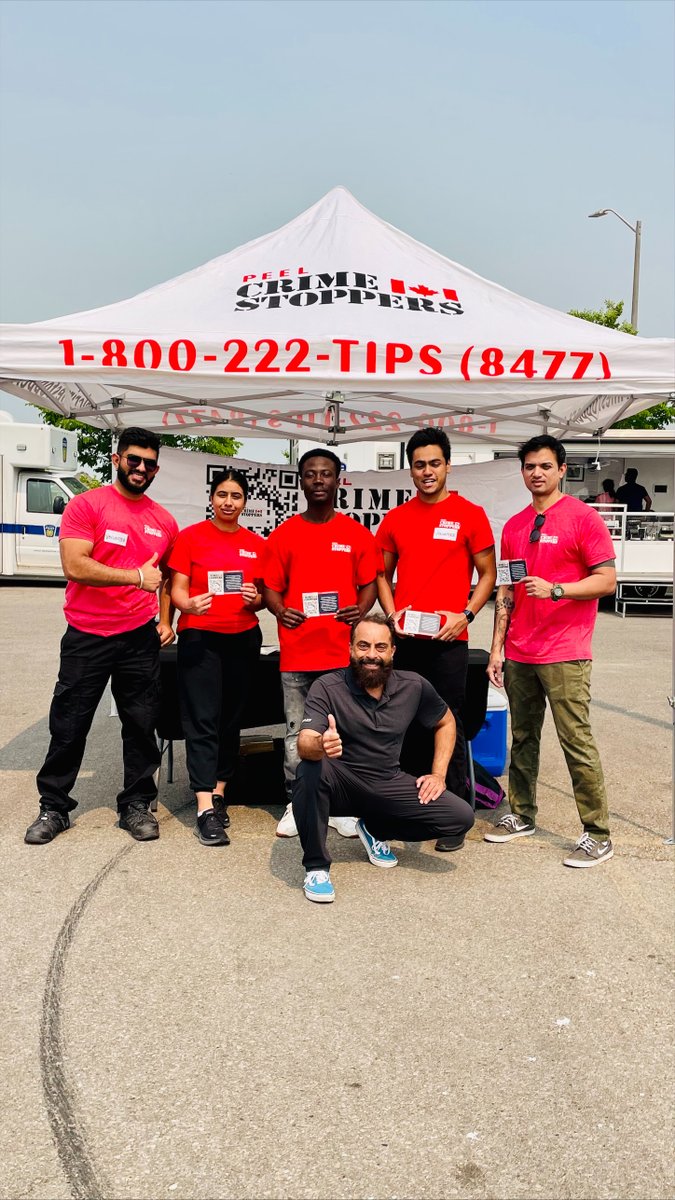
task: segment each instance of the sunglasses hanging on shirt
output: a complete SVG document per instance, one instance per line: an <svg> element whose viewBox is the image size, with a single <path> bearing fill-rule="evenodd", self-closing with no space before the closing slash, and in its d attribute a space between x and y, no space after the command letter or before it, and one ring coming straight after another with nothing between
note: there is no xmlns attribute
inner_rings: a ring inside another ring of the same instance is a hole
<svg viewBox="0 0 675 1200"><path fill-rule="evenodd" d="M541 529L544 524L546 518L546 514L538 514L535 519L533 527L530 533L529 540L530 543L535 543L539 541L541 536Z"/></svg>

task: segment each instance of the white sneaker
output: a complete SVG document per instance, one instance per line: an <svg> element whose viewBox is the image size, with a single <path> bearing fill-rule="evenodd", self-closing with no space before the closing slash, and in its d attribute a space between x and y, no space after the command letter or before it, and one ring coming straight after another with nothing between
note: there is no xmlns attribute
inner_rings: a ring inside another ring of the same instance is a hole
<svg viewBox="0 0 675 1200"><path fill-rule="evenodd" d="M292 803L288 803L284 813L276 829L276 836L288 838L297 836L298 832L293 813Z"/></svg>
<svg viewBox="0 0 675 1200"><path fill-rule="evenodd" d="M328 823L329 827L334 828L343 838L358 838L358 833L356 827L357 818L353 817L337 817L330 817Z"/></svg>

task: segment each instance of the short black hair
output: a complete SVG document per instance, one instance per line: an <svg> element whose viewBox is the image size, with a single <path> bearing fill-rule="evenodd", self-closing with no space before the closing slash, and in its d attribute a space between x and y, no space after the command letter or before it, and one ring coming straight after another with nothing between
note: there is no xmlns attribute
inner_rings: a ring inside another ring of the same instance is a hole
<svg viewBox="0 0 675 1200"><path fill-rule="evenodd" d="M415 450L421 447L431 445L438 445L447 464L451 459L451 445L447 434L441 429L431 427L417 430L409 440L406 447L406 454L409 465L411 465Z"/></svg>
<svg viewBox="0 0 675 1200"><path fill-rule="evenodd" d="M160 438L158 434L141 427L129 427L122 430L119 434L116 453L121 454L132 445L142 448L151 449L155 451L159 458L160 444Z"/></svg>
<svg viewBox="0 0 675 1200"><path fill-rule="evenodd" d="M221 484L227 481L233 481L239 485L243 492L245 502L248 498L248 484L246 476L243 472L235 468L229 467L218 472L212 479L210 487L210 497L213 498L216 490Z"/></svg>
<svg viewBox="0 0 675 1200"><path fill-rule="evenodd" d="M324 447L322 448L317 448L306 451L301 457L298 464L298 473L301 478L305 462L314 457L322 457L328 459L334 464L336 471L336 476L338 479L342 471L342 465L341 461L336 454Z"/></svg>
<svg viewBox="0 0 675 1200"><path fill-rule="evenodd" d="M542 450L549 450L554 453L559 467L565 464L566 460L566 452L563 443L557 439L549 435L541 435L532 438L518 447L518 456L522 467L524 467L526 455Z"/></svg>
<svg viewBox="0 0 675 1200"><path fill-rule="evenodd" d="M638 474L638 470L635 468L628 468L625 472L625 479L627 484L632 484L636 481Z"/></svg>
<svg viewBox="0 0 675 1200"><path fill-rule="evenodd" d="M394 636L393 621L383 613L379 612L372 612L361 617L351 626L350 637L350 641L353 646L355 639L355 633L357 626L364 622L373 623L387 628L390 632L392 644L394 644Z"/></svg>

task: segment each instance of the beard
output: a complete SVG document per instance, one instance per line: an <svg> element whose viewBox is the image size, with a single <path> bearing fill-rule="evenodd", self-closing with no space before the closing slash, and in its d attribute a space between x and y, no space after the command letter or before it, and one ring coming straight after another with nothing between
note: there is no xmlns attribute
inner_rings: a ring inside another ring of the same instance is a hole
<svg viewBox="0 0 675 1200"><path fill-rule="evenodd" d="M390 676L393 669L393 662L386 663L380 659L352 659L351 665L355 676L359 684L365 690L369 688L378 688L385 685Z"/></svg>
<svg viewBox="0 0 675 1200"><path fill-rule="evenodd" d="M146 475L142 484L135 483L130 480L129 473L119 464L117 468L117 480L127 491L134 495L141 495L146 492L153 480L153 476Z"/></svg>

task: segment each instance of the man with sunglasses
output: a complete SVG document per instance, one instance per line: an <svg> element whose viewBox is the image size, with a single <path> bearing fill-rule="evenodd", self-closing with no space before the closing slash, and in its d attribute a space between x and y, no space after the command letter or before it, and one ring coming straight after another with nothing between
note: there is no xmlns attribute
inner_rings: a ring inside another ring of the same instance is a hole
<svg viewBox="0 0 675 1200"><path fill-rule="evenodd" d="M504 842L534 834L541 730L548 700L571 778L583 833L563 864L578 868L596 866L613 856L602 767L590 726L591 643L600 597L613 593L616 581L613 545L605 523L596 511L559 489L566 472L565 449L559 440L544 434L525 443L518 449L523 479L533 502L506 523L503 530L501 571L517 582L502 583L497 591L493 640L487 675L495 686L506 688L511 712L512 741L509 777L510 811L484 839L489 842Z"/></svg>
<svg viewBox="0 0 675 1200"><path fill-rule="evenodd" d="M94 713L109 680L122 724L124 786L117 798L120 826L141 842L159 837L158 823L148 807L157 794L153 776L160 762L155 733L159 680L159 648L174 639L164 565L179 529L172 515L145 495L159 469L159 436L140 427L123 430L111 459L117 475L114 483L76 496L67 505L61 521L60 547L63 570L68 581L65 599L66 632L62 640L59 674L50 710L49 724L51 739L46 759L37 777L41 812L25 833L27 844L45 844L70 827L69 813L77 806L70 794L78 775Z"/></svg>

